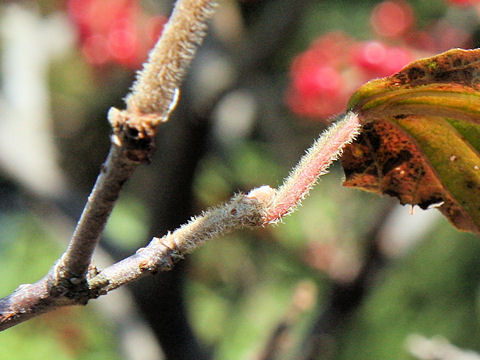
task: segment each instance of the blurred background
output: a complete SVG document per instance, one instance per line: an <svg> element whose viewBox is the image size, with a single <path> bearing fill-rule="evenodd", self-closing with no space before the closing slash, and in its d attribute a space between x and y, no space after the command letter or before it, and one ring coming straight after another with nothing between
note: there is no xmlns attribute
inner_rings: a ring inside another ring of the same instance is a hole
<svg viewBox="0 0 480 360"><path fill-rule="evenodd" d="M169 272L148 277L82 307L61 309L0 333L0 359L213 359L217 360L318 359L467 359L480 359L480 282L480 242L475 236L457 231L435 210L401 207L395 200L341 187L343 172L338 164L319 183L297 212L275 226L235 233L209 242ZM182 88L181 100L171 120L159 129L157 150L151 164L140 168L127 185L110 220L95 259L100 268L129 255L153 236L162 236L204 209L230 199L231 195L265 184L277 187L308 146L344 109L350 95L366 80L393 74L410 61L455 47L478 48L480 39L480 6L473 0L358 1L354 0L223 0ZM19 285L41 279L63 251L109 147L109 126L105 116L110 106L123 107L123 99L151 46L160 35L173 5L167 0L48 0L0 2L0 296L6 296Z"/></svg>

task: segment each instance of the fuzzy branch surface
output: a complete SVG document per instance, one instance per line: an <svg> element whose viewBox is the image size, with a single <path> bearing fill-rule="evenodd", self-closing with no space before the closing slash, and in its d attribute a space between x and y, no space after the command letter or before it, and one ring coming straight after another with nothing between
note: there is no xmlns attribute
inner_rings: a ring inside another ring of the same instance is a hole
<svg viewBox="0 0 480 360"><path fill-rule="evenodd" d="M110 109L108 116L113 131L110 151L106 161L102 168L72 237L66 251L43 279L33 284L26 284L19 287L10 295L0 300L0 330L10 327L42 313L50 311L60 306L76 304L86 304L89 299L99 297L98 293L90 288L89 282L97 273L95 268L91 263L92 255L98 243L107 221L123 186L140 164L149 162L155 147L155 136L157 125L168 120L169 115L174 108L179 95L178 88L194 55L204 36L208 21L214 12L216 2L212 0L178 0L163 34L151 52L148 61L144 66L126 99L127 110Z"/></svg>
<svg viewBox="0 0 480 360"><path fill-rule="evenodd" d="M207 0L183 0L178 1L169 21L166 25L162 35L162 41L158 42L150 53L148 61L139 73L133 86L131 94L127 96L126 101L128 110L140 114L151 115L154 126L168 119L168 115L175 103L177 98L180 84L186 74L186 70L193 59L197 48L204 38L208 20L213 16L217 1Z"/></svg>
<svg viewBox="0 0 480 360"><path fill-rule="evenodd" d="M280 188L276 190L266 185L252 190L246 195L237 195L224 205L208 210L173 232L168 234L161 238L153 238L147 247L139 249L135 254L114 265L105 269L90 281L91 290L103 294L125 284L135 280L149 273L155 273L159 271L168 271L187 254L193 251L207 241L221 235L246 227L264 226L278 221L295 210L300 202L305 197L321 175L326 174L328 168L341 154L343 147L352 141L359 132L360 126L358 116L353 113L348 113L343 119L333 125L325 132L319 138L306 153Z"/></svg>

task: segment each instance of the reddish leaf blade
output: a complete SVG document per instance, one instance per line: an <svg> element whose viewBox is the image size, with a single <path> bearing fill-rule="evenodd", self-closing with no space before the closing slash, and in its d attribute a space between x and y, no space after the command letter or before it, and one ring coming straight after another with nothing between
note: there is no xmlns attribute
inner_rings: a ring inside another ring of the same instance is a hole
<svg viewBox="0 0 480 360"><path fill-rule="evenodd" d="M356 142L346 147L342 162L346 176L345 185L397 197L402 204L411 204L426 208L435 204L439 205L439 209L457 228L480 234L480 50L463 50L455 49L434 57L414 62L395 75L367 83L352 96L349 107L358 114L363 125L362 133Z"/></svg>

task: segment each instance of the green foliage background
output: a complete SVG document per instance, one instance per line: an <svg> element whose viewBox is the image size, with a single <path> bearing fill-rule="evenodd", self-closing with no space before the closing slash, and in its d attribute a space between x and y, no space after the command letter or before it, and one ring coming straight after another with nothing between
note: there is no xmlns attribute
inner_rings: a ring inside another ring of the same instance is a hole
<svg viewBox="0 0 480 360"><path fill-rule="evenodd" d="M207 244L189 257L185 295L190 319L195 333L217 360L249 359L261 351L272 332L289 310L295 288L306 280L316 289L315 305L303 313L295 324L288 340L291 345L280 359L294 359L303 352L301 341L327 303L332 280L324 273L305 265L303 251L311 240L327 243L336 242L361 260L365 250L364 237L375 220L392 200L341 187L342 171L336 166L334 170L321 181L300 209L281 224L268 229L235 233ZM458 232L442 218L405 256L392 260L377 274L366 297L348 321L335 329L335 341L319 359L354 360L397 360L412 359L404 348L407 335L418 333L428 336L442 335L457 346L480 351L480 299L479 295L480 243L475 236ZM323 126L300 120L289 114L277 121L291 132L290 143L270 143L267 138L248 137L228 146L222 154L211 152L202 159L197 172L194 187L197 212L229 198L232 192L249 189L264 184L277 185ZM66 169L85 192L92 179L84 175L97 169L104 156L108 131L105 120L100 120L105 141L88 160L94 159L88 165L82 155L93 150L88 133L78 142L69 137L72 128L81 133L93 120L105 118L106 108L119 102L132 78L132 73L117 68L108 79L102 80L83 63L79 54L74 52L67 60L55 64L51 74L54 113L57 119L69 118L70 123L56 123L57 128L69 130L60 142L64 150ZM0 333L0 359L122 359L114 327L91 305L54 312ZM43 276L62 252L65 245L57 237L54 227L44 224L41 211L26 202L0 211L0 296L7 295L20 284L32 282ZM313 39L328 31L343 30L361 40L373 37L367 20L376 1L328 0L313 3L293 38L268 74L272 86L286 83L288 66L294 56L305 49ZM122 198L109 223L106 234L117 241L118 246L132 251L145 240L148 225L144 202L132 186ZM445 15L447 7L442 0L428 1L411 1L420 24ZM8 190L12 185L5 180L3 187Z"/></svg>

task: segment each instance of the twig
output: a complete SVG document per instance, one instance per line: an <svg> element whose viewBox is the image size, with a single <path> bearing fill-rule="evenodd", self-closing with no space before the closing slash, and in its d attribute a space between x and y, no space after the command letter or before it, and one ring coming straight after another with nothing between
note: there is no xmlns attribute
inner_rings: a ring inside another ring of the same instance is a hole
<svg viewBox="0 0 480 360"><path fill-rule="evenodd" d="M349 113L316 141L312 147L301 160L296 168L278 191L266 186L252 190L249 194L237 196L223 206L213 209L194 219L176 231L161 238L154 238L146 248L139 249L137 253L107 268L98 274L92 268L88 281L88 287L83 287L82 279L61 279L58 283L58 266L54 268L54 273L37 283L19 288L14 294L0 301L0 330L16 324L53 307L69 304L84 304L91 298L95 298L150 273L170 270L176 262L205 242L221 234L245 227L263 226L279 220L294 209L321 175L326 173L327 168L339 155L344 145L350 142L357 134L360 126L358 117L354 113ZM32 293L31 289L40 289L40 292ZM283 189L289 188L293 196ZM112 160L118 155L111 155Z"/></svg>
<svg viewBox="0 0 480 360"><path fill-rule="evenodd" d="M113 144L106 162L98 178L84 210L74 232L71 240L66 251L57 265L57 275L59 279L67 279L71 282L80 281L85 275L90 264L93 253L109 216L121 190L122 186L131 175L139 163L131 160L123 155L121 147Z"/></svg>
<svg viewBox="0 0 480 360"><path fill-rule="evenodd" d="M198 218L194 218L188 223L172 233L168 234L161 238L153 238L147 247L141 248L133 255L105 269L97 276L90 281L91 288L100 290L102 294L135 280L149 273L154 273L158 271L169 271L173 265L202 244L220 234L226 234L234 230L249 226L253 227L263 225L266 205L271 201L268 195L272 196L274 190L268 187L264 187L253 191L249 194L236 196L229 202L220 207L210 210Z"/></svg>
<svg viewBox="0 0 480 360"><path fill-rule="evenodd" d="M148 162L154 147L154 138L157 125L167 119L175 104L179 84L204 34L206 20L212 15L214 1L198 0L180 0L165 31L163 36L150 55L150 63L145 66L127 99L127 109L122 111L112 108L109 113L109 120L113 128L111 150L66 252L45 278L35 284L19 287L12 295L0 300L0 330L4 329L59 306L74 304L86 304L89 300L150 273L163 270L170 270L177 261L206 241L216 236L247 226L262 226L279 220L293 210L328 167L340 154L344 146L354 139L360 128L359 118L354 114L349 113L316 141L278 191L266 186L252 190L249 194L236 196L229 203L205 213L184 226L160 239L154 238L146 248L99 273L90 263L92 255L110 213L124 183L140 163Z"/></svg>
<svg viewBox="0 0 480 360"><path fill-rule="evenodd" d="M95 248L124 183L126 182L139 164L148 162L154 149L155 130L158 124L167 120L178 99L178 88L195 53L205 34L206 22L213 14L215 0L179 0L161 37L151 52L143 70L139 73L131 93L127 97L127 110L121 111L111 107L108 117L113 129L112 143L109 155L78 223L66 252L58 263L55 273L56 278L54 293L58 295L64 294L73 281L77 286L86 282L85 276Z"/></svg>
<svg viewBox="0 0 480 360"><path fill-rule="evenodd" d="M329 166L341 155L344 145L352 141L358 133L360 126L358 118L356 114L351 112L346 114L345 118L334 124L327 130L322 135L311 147L290 174L279 189L274 200L274 204L269 208L266 221L270 223L278 220L292 212L308 194L320 176L326 174Z"/></svg>
<svg viewBox="0 0 480 360"><path fill-rule="evenodd" d="M148 162L154 147L155 128L161 122L166 122L178 99L178 88L193 57L205 34L206 23L213 14L215 0L181 0L177 4L161 38L150 53L148 61L138 76L131 93L126 98L127 109L123 111L113 108L109 111L109 120L114 131L110 153L79 221L66 252L62 257L57 267L58 278L76 281L81 280L86 274L94 250L123 185L140 163ZM58 286L62 289L68 283Z"/></svg>
<svg viewBox="0 0 480 360"><path fill-rule="evenodd" d="M206 30L206 24L213 14L217 1L207 0L183 0L178 1L172 14L171 19L164 29L162 36L162 41L157 44L150 54L148 60L133 86L131 94L127 96L126 101L129 110L143 114L155 114L152 120L154 125L167 120L172 106L178 97L178 88L195 53L197 46L201 44Z"/></svg>
<svg viewBox="0 0 480 360"><path fill-rule="evenodd" d="M139 74L131 94L127 96L127 109L122 111L112 108L108 117L113 129L112 143L108 158L99 176L76 228L66 252L48 274L40 282L21 286L12 294L0 300L0 331L59 306L70 304L85 304L89 299L99 296L88 288L87 275L93 253L122 186L139 164L148 162L154 146L155 127L161 122L166 121L178 98L178 89L188 66L205 34L206 23L213 14L215 0L179 0L162 36L150 54L149 61ZM97 275L93 268L90 276Z"/></svg>

